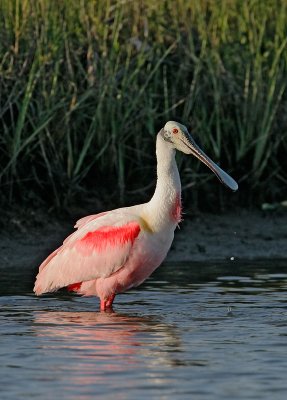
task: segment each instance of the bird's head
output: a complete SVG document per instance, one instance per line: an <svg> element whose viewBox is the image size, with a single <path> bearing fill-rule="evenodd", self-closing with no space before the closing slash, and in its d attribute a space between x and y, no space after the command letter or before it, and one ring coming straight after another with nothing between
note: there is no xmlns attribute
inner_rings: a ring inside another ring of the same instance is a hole
<svg viewBox="0 0 287 400"><path fill-rule="evenodd" d="M165 125L161 132L162 137L165 141L170 143L174 148L186 154L192 154L209 167L214 173L222 183L235 192L238 188L238 185L233 178L226 173L205 154L195 142L185 126L177 122L173 121L168 121Z"/></svg>

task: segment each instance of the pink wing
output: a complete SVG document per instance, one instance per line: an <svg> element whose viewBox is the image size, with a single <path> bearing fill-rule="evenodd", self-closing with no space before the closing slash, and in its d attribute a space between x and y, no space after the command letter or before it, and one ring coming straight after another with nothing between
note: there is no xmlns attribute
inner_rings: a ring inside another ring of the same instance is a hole
<svg viewBox="0 0 287 400"><path fill-rule="evenodd" d="M122 267L125 263L129 255L133 245L140 232L140 225L135 216L119 215L116 213L110 212L98 218L94 218L90 219L85 223L79 225L79 230L75 232L66 239L61 247L54 251L40 266L35 285L34 290L36 294L54 291L60 288L80 282L96 279L100 277L107 277Z"/></svg>
<svg viewBox="0 0 287 400"><path fill-rule="evenodd" d="M104 212L100 213L86 216L78 220L73 228L77 228L78 230L84 226L88 223L107 214L109 212ZM39 272L49 263L52 258L54 258L57 253L62 249L64 244L68 242L73 237L76 232L74 232L66 238L63 243L63 245L58 248L47 257L40 266L39 268Z"/></svg>
<svg viewBox="0 0 287 400"><path fill-rule="evenodd" d="M74 227L78 229L82 228L83 226L91 221L92 221L107 214L109 212L103 212L101 213L95 214L86 216L82 218L77 221Z"/></svg>

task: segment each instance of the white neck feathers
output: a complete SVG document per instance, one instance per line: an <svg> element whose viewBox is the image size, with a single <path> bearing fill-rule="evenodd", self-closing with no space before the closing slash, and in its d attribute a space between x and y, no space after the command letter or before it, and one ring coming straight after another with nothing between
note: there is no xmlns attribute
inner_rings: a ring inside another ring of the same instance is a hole
<svg viewBox="0 0 287 400"><path fill-rule="evenodd" d="M165 228L167 224L176 226L180 218L180 208L181 184L178 170L175 158L175 150L170 143L164 141L160 133L157 136L156 146L157 166L157 182L155 192L151 200L147 205L149 217L149 223L153 225L156 230L159 230Z"/></svg>

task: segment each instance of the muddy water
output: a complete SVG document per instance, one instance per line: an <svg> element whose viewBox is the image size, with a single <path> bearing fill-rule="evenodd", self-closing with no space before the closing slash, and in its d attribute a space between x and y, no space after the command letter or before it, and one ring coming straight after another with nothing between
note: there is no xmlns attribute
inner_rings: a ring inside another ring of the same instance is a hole
<svg viewBox="0 0 287 400"><path fill-rule="evenodd" d="M38 298L31 294L31 273L27 274L23 271L3 272L0 290L0 375L1 399L51 399L56 398L85 400L97 398L110 399L144 399L148 398L167 399L285 399L287 392L287 296L287 261L245 263L164 265L143 287L117 297L113 313L99 313L97 299L79 297L64 293Z"/></svg>

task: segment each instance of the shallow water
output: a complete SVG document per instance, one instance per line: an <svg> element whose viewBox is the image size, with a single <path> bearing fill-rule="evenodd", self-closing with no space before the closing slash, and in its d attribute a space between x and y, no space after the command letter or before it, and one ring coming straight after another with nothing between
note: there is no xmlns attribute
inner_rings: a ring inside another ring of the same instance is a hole
<svg viewBox="0 0 287 400"><path fill-rule="evenodd" d="M286 300L287 278L287 262L275 261L269 264L265 262L213 264L165 265L142 287L117 297L113 313L98 313L98 301L94 298L83 298L64 293L38 298L31 294L31 275L21 271L10 276L5 272L0 289L0 375L1 399L63 398L82 400L94 399L96 395L105 399L144 399L148 398L167 399L285 399L287 391L287 304Z"/></svg>

